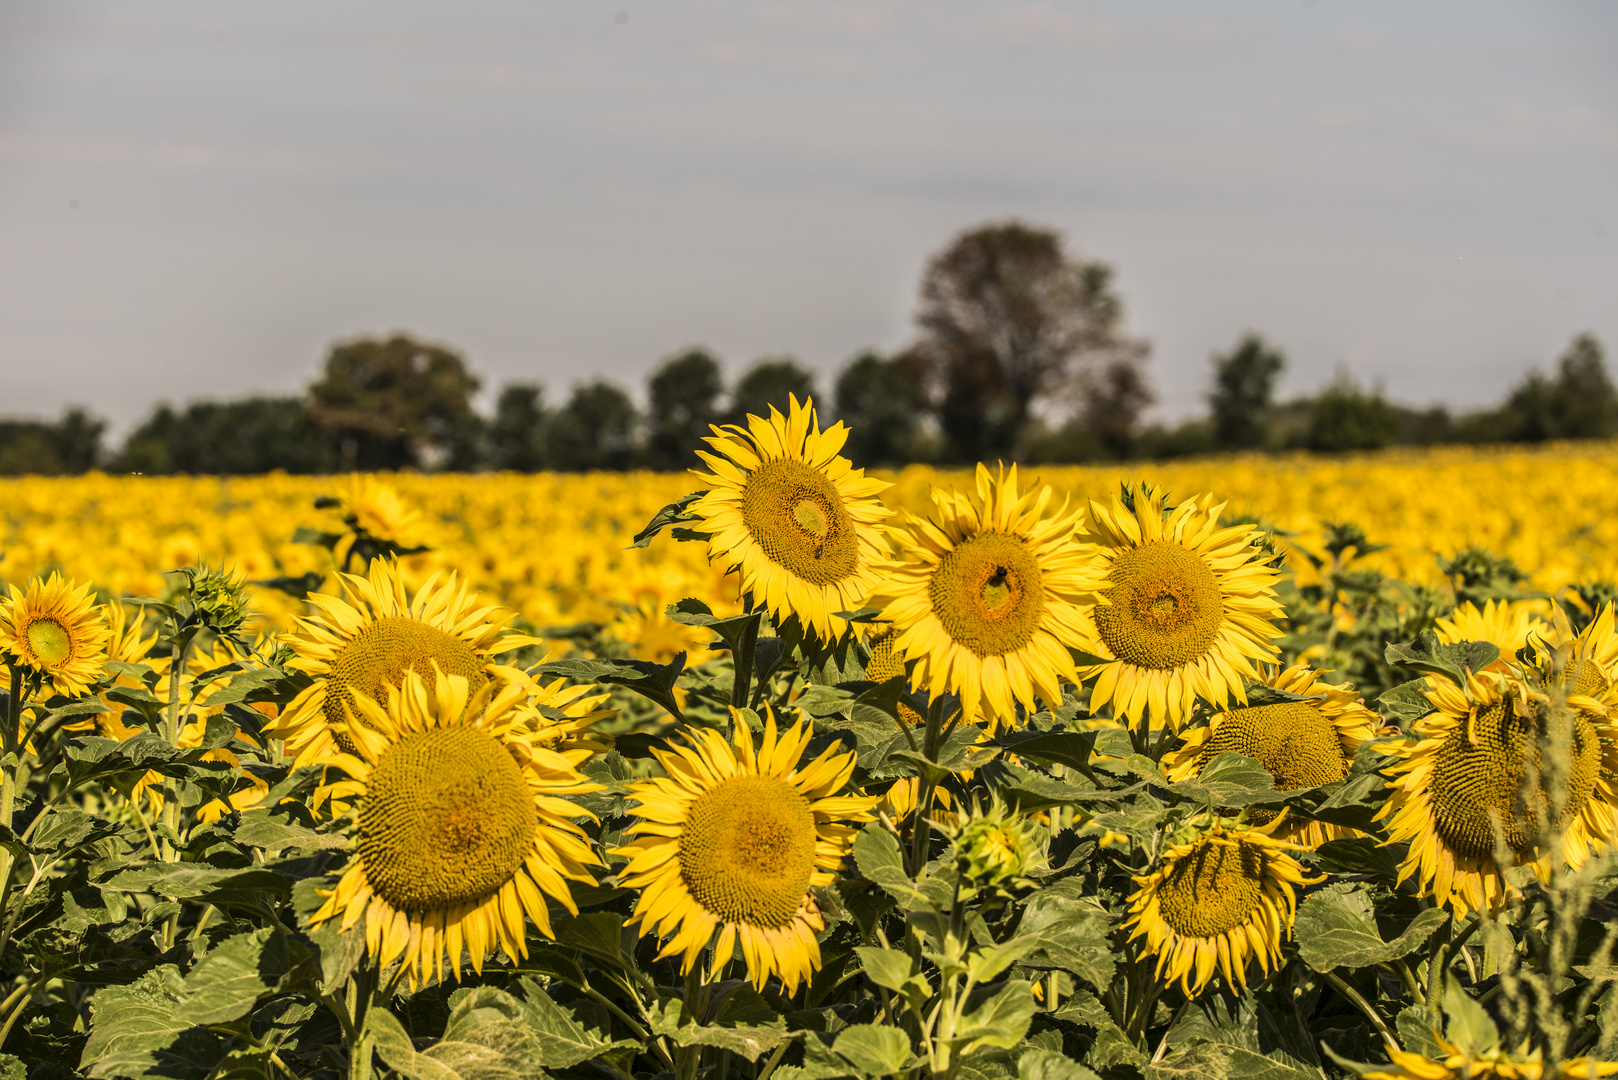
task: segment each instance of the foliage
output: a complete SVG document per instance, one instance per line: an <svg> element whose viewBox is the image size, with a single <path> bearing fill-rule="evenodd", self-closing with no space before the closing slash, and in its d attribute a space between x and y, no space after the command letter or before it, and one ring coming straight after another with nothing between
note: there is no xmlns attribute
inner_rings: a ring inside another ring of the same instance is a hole
<svg viewBox="0 0 1618 1080"><path fill-rule="evenodd" d="M106 427L105 422L91 417L81 408L70 408L55 422L39 420L0 420L0 475L57 475L81 473L95 466L102 452L101 440Z"/></svg>
<svg viewBox="0 0 1618 1080"><path fill-rule="evenodd" d="M180 411L164 404L130 434L114 464L120 470L147 474L240 475L260 474L276 469L298 474L334 472L338 461L338 449L331 432L319 425L302 398L261 396L225 402L193 402Z"/></svg>
<svg viewBox="0 0 1618 1080"><path fill-rule="evenodd" d="M1243 336L1228 354L1213 357L1214 386L1208 397L1211 412L1214 444L1222 449L1239 450L1263 448L1268 440L1269 410L1273 407L1276 383L1285 367L1285 357L1256 334L1248 333Z"/></svg>

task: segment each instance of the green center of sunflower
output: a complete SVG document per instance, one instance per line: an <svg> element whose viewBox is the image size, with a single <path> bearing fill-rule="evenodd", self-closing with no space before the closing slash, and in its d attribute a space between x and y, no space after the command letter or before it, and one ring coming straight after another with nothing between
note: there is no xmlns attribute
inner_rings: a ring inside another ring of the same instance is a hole
<svg viewBox="0 0 1618 1080"><path fill-rule="evenodd" d="M356 691L378 701L386 701L387 688L401 686L406 672L413 670L424 679L430 691L435 684L434 661L441 672L466 678L473 694L488 680L481 660L465 641L413 618L388 615L361 629L339 650L331 662L325 711L328 722L337 729L338 740L348 752L354 751L340 731L352 714L353 698Z"/></svg>
<svg viewBox="0 0 1618 1080"><path fill-rule="evenodd" d="M1182 937L1205 938L1227 933L1249 922L1263 901L1264 867L1261 853L1255 845L1204 840L1176 859L1157 888L1162 919Z"/></svg>
<svg viewBox="0 0 1618 1080"><path fill-rule="evenodd" d="M30 622L25 633L29 649L43 666L54 667L68 661L72 652L72 640L66 628L53 619L41 618Z"/></svg>
<svg viewBox="0 0 1618 1080"><path fill-rule="evenodd" d="M1566 762L1566 799L1560 813L1551 821L1552 806L1541 748L1546 739L1545 725L1533 717L1521 716L1502 701L1478 714L1470 725L1461 724L1440 747L1427 789L1436 833L1450 849L1462 856L1481 859L1493 856L1496 848L1495 822L1505 845L1520 857L1531 854L1542 825L1561 828L1577 815L1592 793L1599 770L1601 750L1598 736L1587 717L1575 715L1570 747L1557 756Z"/></svg>
<svg viewBox="0 0 1618 1080"><path fill-rule="evenodd" d="M776 459L764 462L748 476L742 491L742 517L750 535L772 562L812 585L826 586L842 580L858 571L858 535L853 521L833 483L821 473L797 459Z"/></svg>
<svg viewBox="0 0 1618 1080"><path fill-rule="evenodd" d="M531 851L538 818L533 795L519 765L496 738L472 728L444 728L408 736L391 746L375 765L361 802L359 852L369 885L398 911L426 911L486 898L511 880Z"/></svg>
<svg viewBox="0 0 1618 1080"><path fill-rule="evenodd" d="M1027 646L1040 626L1043 609L1042 575L1038 562L1021 537L993 530L972 536L943 556L932 576L929 588L932 610L953 641L981 657L1005 655Z"/></svg>
<svg viewBox="0 0 1618 1080"><path fill-rule="evenodd" d="M772 777L738 776L723 780L691 804L678 845L682 881L698 904L724 921L766 927L786 926L800 910L813 873L817 834L809 800L786 781Z"/></svg>
<svg viewBox="0 0 1618 1080"><path fill-rule="evenodd" d="M1111 586L1106 593L1109 603L1096 605L1093 616L1101 638L1117 659L1143 668L1165 670L1181 667L1206 656L1223 622L1223 596L1213 571L1198 555L1175 541L1157 540L1122 552L1115 558L1108 576Z"/></svg>

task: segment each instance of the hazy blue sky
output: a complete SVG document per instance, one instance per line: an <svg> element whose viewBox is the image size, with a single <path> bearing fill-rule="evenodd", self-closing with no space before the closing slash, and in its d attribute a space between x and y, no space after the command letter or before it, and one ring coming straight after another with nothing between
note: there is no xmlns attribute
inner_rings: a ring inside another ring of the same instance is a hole
<svg viewBox="0 0 1618 1080"><path fill-rule="evenodd" d="M923 262L964 226L1012 216L1061 228L1075 252L1114 264L1132 328L1155 342L1151 369L1165 416L1199 408L1211 353L1256 328L1289 354L1288 391L1310 391L1340 367L1408 402L1486 403L1586 328L1618 347L1618 4L1521 2L970 3L388 2L4 2L0 21L0 414L50 413L81 402L127 426L159 400L299 389L336 338L403 328L463 349L489 384L538 378L556 400L578 379L602 373L641 393L649 367L692 342L715 347L733 374L763 353L793 353L828 376L858 349L906 343Z"/></svg>

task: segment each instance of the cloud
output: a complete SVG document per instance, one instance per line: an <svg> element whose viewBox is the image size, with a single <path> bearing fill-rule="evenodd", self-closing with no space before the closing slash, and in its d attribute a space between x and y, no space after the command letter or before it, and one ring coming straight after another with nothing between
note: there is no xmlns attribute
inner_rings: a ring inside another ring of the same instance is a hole
<svg viewBox="0 0 1618 1080"><path fill-rule="evenodd" d="M1492 119L1467 122L1451 126L1446 133L1453 141L1483 148L1511 150L1530 150L1561 146L1608 149L1618 147L1618 123L1591 108L1573 108L1552 112L1542 111L1523 104L1513 104L1504 108Z"/></svg>

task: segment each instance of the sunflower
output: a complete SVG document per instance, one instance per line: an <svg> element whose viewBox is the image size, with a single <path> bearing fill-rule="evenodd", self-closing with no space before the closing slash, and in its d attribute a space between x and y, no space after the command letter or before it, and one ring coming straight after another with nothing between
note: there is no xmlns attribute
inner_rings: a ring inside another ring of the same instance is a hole
<svg viewBox="0 0 1618 1080"><path fill-rule="evenodd" d="M1274 826L1259 828L1225 822L1217 817L1189 841L1169 843L1157 871L1134 879L1139 886L1130 899L1130 917L1124 926L1134 926L1129 941L1145 935L1145 952L1157 955L1156 977L1169 984L1177 980L1188 997L1199 994L1219 970L1230 989L1245 988L1249 961L1256 958L1265 974L1280 966L1282 935L1290 937L1296 912L1295 887L1323 880L1309 877L1291 853L1303 848L1269 836Z"/></svg>
<svg viewBox="0 0 1618 1080"><path fill-rule="evenodd" d="M340 499L336 512L343 520L344 530L333 549L333 558L339 567L347 567L349 554L359 540L365 536L402 549L413 549L421 546L420 527L421 513L403 501L393 487L370 476L354 475L349 478L348 490Z"/></svg>
<svg viewBox="0 0 1618 1080"><path fill-rule="evenodd" d="M1415 876L1421 895L1430 895L1462 917L1472 910L1499 910L1512 888L1495 856L1502 844L1514 863L1531 865L1543 878L1553 866L1581 864L1589 851L1612 840L1618 753L1606 707L1584 693L1564 695L1570 726L1564 750L1547 756L1542 750L1553 737L1554 695L1532 685L1518 672L1471 674L1465 686L1429 677L1423 689L1436 710L1413 723L1413 738L1386 751L1401 760L1389 769L1391 794L1377 818L1387 820L1388 843L1409 842L1398 881ZM1545 773L1566 770L1563 790L1553 798ZM1545 825L1559 838L1558 851L1544 850L1540 845Z"/></svg>
<svg viewBox="0 0 1618 1080"><path fill-rule="evenodd" d="M539 682L517 668L503 667L495 670L507 681L525 686L526 695L520 710L526 718L534 744L556 752L578 767L597 754L611 750L612 738L597 731L597 725L618 715L617 710L606 706L611 696L590 685L568 685L564 677L547 683Z"/></svg>
<svg viewBox="0 0 1618 1080"><path fill-rule="evenodd" d="M1360 746L1377 734L1382 725L1377 715L1365 706L1351 684L1331 685L1322 680L1324 673L1301 663L1268 676L1261 685L1311 699L1235 709L1212 716L1207 726L1186 731L1180 747L1166 763L1171 781L1194 779L1219 753L1236 752L1253 759L1273 775L1277 792L1315 787L1346 778ZM1289 814L1272 835L1313 847L1330 840L1356 835L1354 830ZM1259 825L1274 820L1276 812L1255 809L1249 815Z"/></svg>
<svg viewBox="0 0 1618 1080"><path fill-rule="evenodd" d="M526 635L501 632L510 614L494 606L483 606L453 574L441 582L436 573L409 599L398 562L390 557L372 560L367 576L340 574L342 597L311 593L307 599L320 610L314 617L299 619L300 631L284 639L295 655L288 666L313 676L314 682L289 703L279 720L267 732L286 741L286 749L301 766L326 757L338 749L353 751L344 734L360 697L385 700L387 688L400 686L406 672L414 670L431 684L435 670L467 680L475 693L495 672L493 657L539 641Z"/></svg>
<svg viewBox="0 0 1618 1080"><path fill-rule="evenodd" d="M636 839L612 853L628 858L618 884L641 891L630 922L665 940L658 958L683 953L683 970L688 974L718 929L719 933L710 970L717 973L730 961L738 941L754 986L761 990L771 974L778 976L789 996L821 966L816 932L825 929L812 889L832 884L854 838L852 823L871 821L877 797L833 794L847 785L856 757L831 747L805 766L799 763L812 732L803 720L778 735L774 714L768 715L761 747L755 750L748 725L733 709L734 747L712 730L690 732L688 744L654 753L666 775L631 783L630 797L637 800L639 820L626 831Z"/></svg>
<svg viewBox="0 0 1618 1080"><path fill-rule="evenodd" d="M1091 501L1089 525L1079 538L1097 555L1087 586L1098 598L1083 614L1085 649L1103 661L1084 668L1083 677L1096 676L1089 703L1093 713L1109 701L1125 723L1161 724L1176 730L1189 718L1198 695L1218 709L1233 699L1245 704L1244 680L1258 678L1255 662L1268 661L1278 652L1271 640L1283 634L1272 622L1284 613L1273 587L1279 576L1261 545L1261 531L1247 524L1221 528L1217 520L1224 507L1207 495L1167 508L1163 494L1143 484L1114 499L1110 508Z"/></svg>
<svg viewBox="0 0 1618 1080"><path fill-rule="evenodd" d="M589 867L599 865L585 832L570 819L589 815L566 797L598 790L564 756L535 744L520 710L527 692L521 684L484 682L476 692L465 676L439 672L431 682L412 669L399 687L388 687L385 706L362 694L354 696L346 734L358 753L335 753L322 761L347 773L334 795L359 800L357 856L311 919L314 924L341 916L341 930L350 932L363 917L367 952L384 968L400 959L412 987L443 977L445 956L459 980L463 945L480 975L487 955L496 944L514 964L527 955L525 913L547 937L552 934L546 896L577 913L567 881L594 882Z"/></svg>
<svg viewBox="0 0 1618 1080"><path fill-rule="evenodd" d="M874 525L890 513L872 497L890 485L866 475L838 454L848 435L840 421L822 433L811 401L790 397L788 417L772 406L769 419L749 415L747 426L713 427L715 435L706 439L715 452L697 452L712 474L693 470L711 489L689 508L704 523L710 560L740 569L742 591L760 601L778 621L793 615L825 641L839 637L848 627L835 613L857 609L875 580L871 566L882 554L882 537Z"/></svg>
<svg viewBox="0 0 1618 1080"><path fill-rule="evenodd" d="M93 599L91 584L77 586L54 571L46 581L36 577L29 582L26 593L11 585L9 599L0 600L0 650L10 664L31 671L50 684L57 693L70 698L84 693L102 676L107 659L106 645L111 633L104 615Z"/></svg>
<svg viewBox="0 0 1618 1080"><path fill-rule="evenodd" d="M1546 1067L1541 1052L1525 1048L1514 1054L1500 1050L1482 1055L1471 1054L1441 1037L1436 1037L1441 1056L1434 1058L1390 1048L1391 1066L1361 1073L1362 1080L1593 1080L1618 1073L1618 1064L1588 1057L1571 1058L1559 1067Z"/></svg>
<svg viewBox="0 0 1618 1080"><path fill-rule="evenodd" d="M1495 645L1500 651L1500 658L1491 665L1491 670L1504 670L1536 630L1542 632L1547 628L1538 616L1533 601L1489 601L1480 609L1472 600L1459 605L1446 617L1436 620L1436 631L1440 641L1447 644L1480 641Z"/></svg>
<svg viewBox="0 0 1618 1080"><path fill-rule="evenodd" d="M892 653L913 664L911 684L935 697L947 692L958 695L965 719L986 721L991 732L1015 721L1018 704L1031 713L1038 699L1054 706L1063 702L1062 683L1079 681L1069 649L1082 641L1085 559L1073 536L1078 514L1046 513L1055 492L1047 485L1023 491L1015 464L993 475L980 463L976 475L976 497L934 490L935 518L929 521L908 513L898 555L884 566L884 578L869 600L893 628Z"/></svg>

